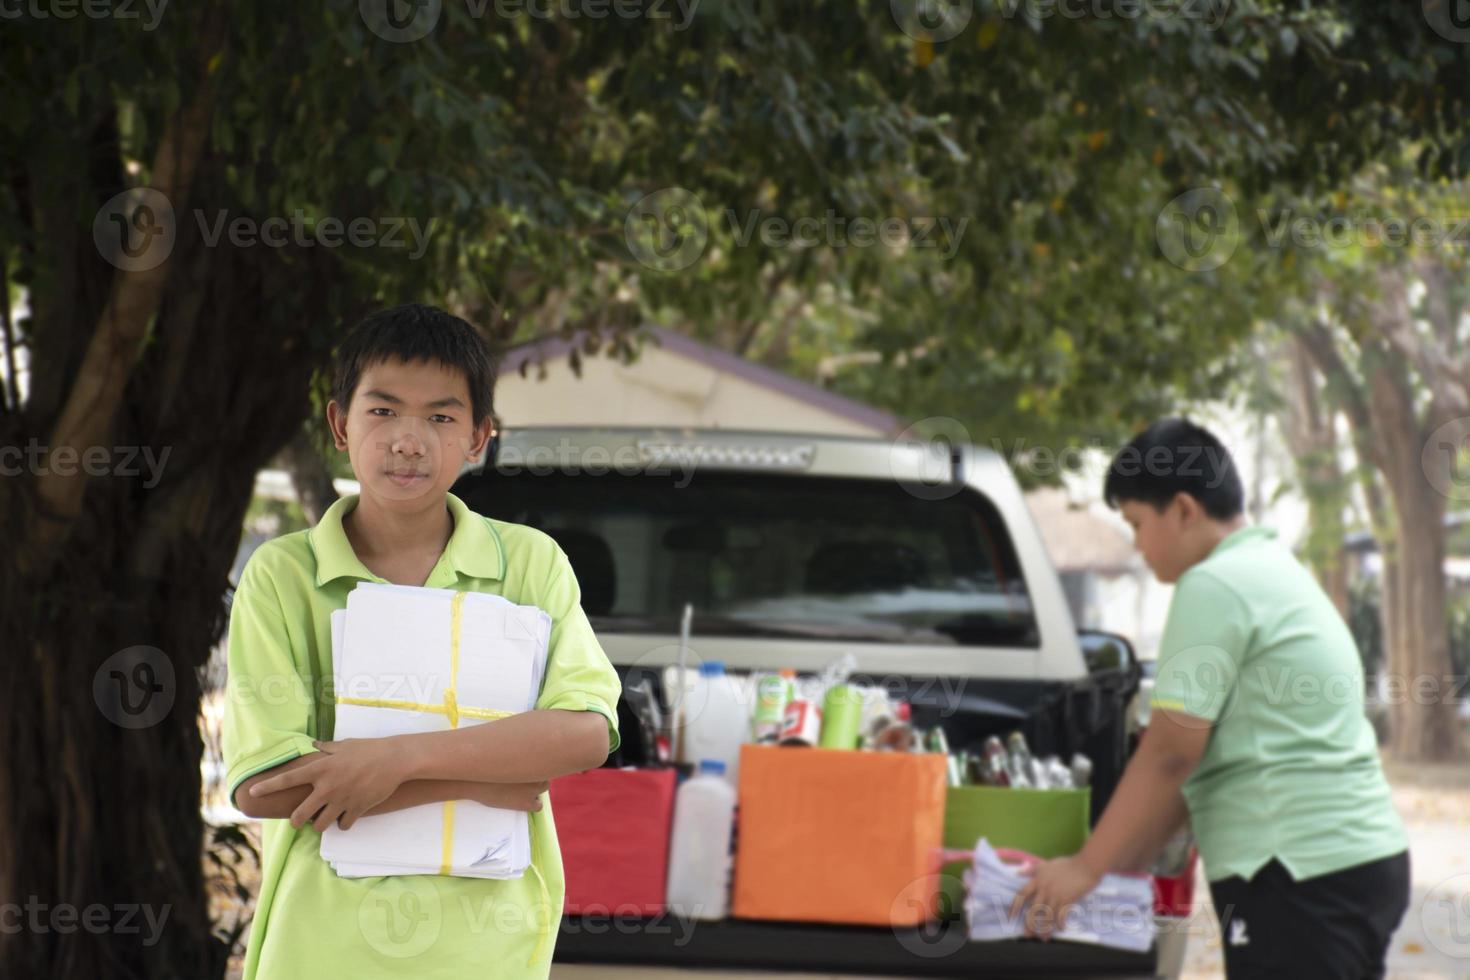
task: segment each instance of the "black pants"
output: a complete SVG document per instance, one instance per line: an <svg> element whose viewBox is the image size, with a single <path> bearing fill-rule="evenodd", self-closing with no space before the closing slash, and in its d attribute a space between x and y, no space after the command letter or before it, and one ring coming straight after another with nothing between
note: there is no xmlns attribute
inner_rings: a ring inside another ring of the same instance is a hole
<svg viewBox="0 0 1470 980"><path fill-rule="evenodd" d="M1236 875L1210 883L1211 893L1221 927L1221 943L1229 980L1324 978L1328 980L1373 980L1384 977L1387 947L1408 906L1411 882L1408 852L1297 882L1278 861L1273 860L1248 880Z"/></svg>

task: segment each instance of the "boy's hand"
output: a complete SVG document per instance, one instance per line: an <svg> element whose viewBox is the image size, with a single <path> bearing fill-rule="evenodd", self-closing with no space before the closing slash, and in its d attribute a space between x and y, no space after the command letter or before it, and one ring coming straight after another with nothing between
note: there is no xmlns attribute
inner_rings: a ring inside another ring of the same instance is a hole
<svg viewBox="0 0 1470 980"><path fill-rule="evenodd" d="M548 791L548 781L526 783L504 784L484 783L475 801L491 807L528 812L539 812L542 808L541 796Z"/></svg>
<svg viewBox="0 0 1470 980"><path fill-rule="evenodd" d="M1098 885L1101 876L1077 855L1043 862L1034 867L1030 872L1030 880L1017 895L1010 910L1012 917L1025 908L1025 934L1049 940L1053 932L1064 928L1069 914L1077 902Z"/></svg>
<svg viewBox="0 0 1470 980"><path fill-rule="evenodd" d="M303 785L311 785L312 791L292 813L289 821L298 829L309 820L318 832L323 832L336 821L343 830L349 829L360 816L389 797L403 782L404 765L402 754L389 737L312 743L320 750L318 757L290 771L263 781L250 788L251 795L260 796Z"/></svg>

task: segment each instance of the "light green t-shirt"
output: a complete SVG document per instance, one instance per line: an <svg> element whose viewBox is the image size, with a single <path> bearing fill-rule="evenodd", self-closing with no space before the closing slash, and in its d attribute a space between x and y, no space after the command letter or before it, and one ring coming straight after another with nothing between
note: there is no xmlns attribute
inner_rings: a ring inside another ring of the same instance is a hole
<svg viewBox="0 0 1470 980"><path fill-rule="evenodd" d="M1205 754L1182 788L1207 875L1211 882L1234 874L1249 878L1274 857L1299 881L1399 853L1407 848L1407 839L1381 768L1374 732L1365 715L1363 670L1356 644L1343 619L1311 574L1262 526L1237 529L1177 581L1161 645L1152 707L1193 715L1213 724Z"/></svg>
<svg viewBox="0 0 1470 980"><path fill-rule="evenodd" d="M511 978L547 977L562 909L565 882L550 801L543 796L543 809L531 815L532 867L521 880L494 880L432 875L340 878L319 855L321 836L309 823L297 830L285 819L264 820L260 887L244 967L245 980L453 976ZM349 592L361 581L384 582L359 561L344 532L341 519L358 503L355 494L333 504L316 527L264 543L249 559L234 595L229 627L227 704L221 736L230 794L248 777L315 750L311 740L333 738L330 613L345 607ZM616 706L620 682L582 611L578 584L564 553L549 536L532 528L486 519L449 493L454 532L425 586L502 595L515 603L537 605L552 616L548 659L536 709L595 710L607 719L611 751L618 746Z"/></svg>

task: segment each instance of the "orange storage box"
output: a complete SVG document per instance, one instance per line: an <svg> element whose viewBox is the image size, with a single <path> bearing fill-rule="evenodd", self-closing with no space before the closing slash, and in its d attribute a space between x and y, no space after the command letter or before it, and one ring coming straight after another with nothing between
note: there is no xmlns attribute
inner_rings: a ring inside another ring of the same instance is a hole
<svg viewBox="0 0 1470 980"><path fill-rule="evenodd" d="M737 918L911 927L935 917L945 814L946 774L944 755L745 745L740 760L739 812L732 913Z"/></svg>

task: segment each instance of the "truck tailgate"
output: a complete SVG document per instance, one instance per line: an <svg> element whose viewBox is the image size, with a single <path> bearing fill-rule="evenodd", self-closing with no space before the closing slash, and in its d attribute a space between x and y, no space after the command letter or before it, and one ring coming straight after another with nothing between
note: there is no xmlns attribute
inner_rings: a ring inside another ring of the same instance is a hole
<svg viewBox="0 0 1470 980"><path fill-rule="evenodd" d="M565 916L556 945L555 961L559 964L588 964L688 969L809 971L817 973L917 977L1155 977L1156 952L1137 953L1067 942L1011 941L991 943L967 943L962 922L935 924L925 929L893 929L734 920L691 922L666 915L651 919L610 919L606 917Z"/></svg>

